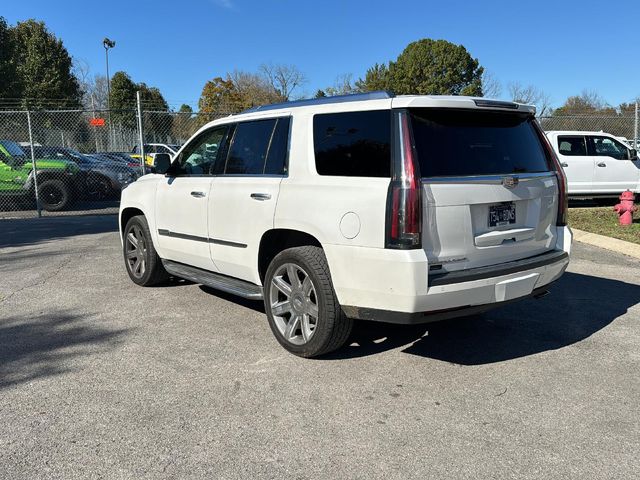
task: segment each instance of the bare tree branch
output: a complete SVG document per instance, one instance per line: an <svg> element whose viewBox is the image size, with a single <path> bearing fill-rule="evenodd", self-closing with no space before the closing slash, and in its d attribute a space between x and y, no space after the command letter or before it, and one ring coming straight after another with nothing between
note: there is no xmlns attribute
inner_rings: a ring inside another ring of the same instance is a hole
<svg viewBox="0 0 640 480"><path fill-rule="evenodd" d="M537 109L537 116L544 116L549 114L551 110L551 101L550 96L540 89L532 85L523 86L520 82L511 82L508 87L509 95L512 101L520 103L536 105Z"/></svg>
<svg viewBox="0 0 640 480"><path fill-rule="evenodd" d="M262 64L259 68L259 72L270 85L285 101L290 99L293 92L307 82L306 76L294 65L274 64Z"/></svg>
<svg viewBox="0 0 640 480"><path fill-rule="evenodd" d="M502 85L495 77L491 72L485 70L482 75L481 81L482 83L482 92L484 97L491 98L497 98L501 95L502 91Z"/></svg>

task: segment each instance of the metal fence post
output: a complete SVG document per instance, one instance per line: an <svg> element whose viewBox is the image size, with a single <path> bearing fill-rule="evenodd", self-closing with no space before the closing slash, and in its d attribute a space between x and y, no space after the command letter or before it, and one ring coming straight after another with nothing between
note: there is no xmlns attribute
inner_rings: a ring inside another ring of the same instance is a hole
<svg viewBox="0 0 640 480"><path fill-rule="evenodd" d="M26 112L27 116L29 137L32 165L32 171L33 177L35 198L38 217L41 217L41 207L39 194L38 187L38 177L37 173L35 156L34 152L33 137L31 119L30 111L28 109Z"/></svg>
<svg viewBox="0 0 640 480"><path fill-rule="evenodd" d="M639 113L638 108L638 103L636 100L635 105L635 115L634 136L634 143L633 148L636 149L638 148L638 117Z"/></svg>
<svg viewBox="0 0 640 480"><path fill-rule="evenodd" d="M140 166L141 168L141 175L145 175L145 156L144 145L143 124L141 102L141 95L139 90L136 93L138 125L139 140L139 144L141 156Z"/></svg>

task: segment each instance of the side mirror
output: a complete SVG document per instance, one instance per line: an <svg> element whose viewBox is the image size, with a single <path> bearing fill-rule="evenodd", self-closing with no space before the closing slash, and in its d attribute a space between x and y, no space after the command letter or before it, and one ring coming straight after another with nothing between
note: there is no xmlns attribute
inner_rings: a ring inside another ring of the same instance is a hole
<svg viewBox="0 0 640 480"><path fill-rule="evenodd" d="M633 161L638 159L638 154L636 149L631 148L629 151L629 159Z"/></svg>
<svg viewBox="0 0 640 480"><path fill-rule="evenodd" d="M155 173L161 174L165 174L169 169L171 165L171 156L167 153L159 153L155 155L153 161L153 165Z"/></svg>

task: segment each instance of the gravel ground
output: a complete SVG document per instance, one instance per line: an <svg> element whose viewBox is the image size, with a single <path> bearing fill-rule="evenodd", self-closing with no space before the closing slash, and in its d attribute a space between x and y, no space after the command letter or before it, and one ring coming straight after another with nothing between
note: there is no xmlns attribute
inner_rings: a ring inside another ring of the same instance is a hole
<svg viewBox="0 0 640 480"><path fill-rule="evenodd" d="M640 469L640 261L576 243L569 270L544 299L523 301L486 314L420 327L359 323L351 345L327 358L307 361L286 353L271 335L261 304L237 299L188 282L174 282L164 287L143 289L131 283L122 266L115 216L0 220L0 479L66 478L294 478L298 479L375 478L636 478Z"/></svg>

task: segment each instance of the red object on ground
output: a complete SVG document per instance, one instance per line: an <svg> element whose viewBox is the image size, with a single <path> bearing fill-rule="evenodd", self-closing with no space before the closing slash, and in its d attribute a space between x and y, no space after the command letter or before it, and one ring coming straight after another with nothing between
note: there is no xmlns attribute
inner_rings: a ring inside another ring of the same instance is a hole
<svg viewBox="0 0 640 480"><path fill-rule="evenodd" d="M91 118L89 121L91 126L104 126L105 124L105 119L103 118Z"/></svg>
<svg viewBox="0 0 640 480"><path fill-rule="evenodd" d="M616 211L619 216L619 223L624 226L633 224L633 213L638 210L638 207L634 205L634 201L635 197L631 191L627 190L621 194L619 198L620 199L620 203L614 206L614 210Z"/></svg>

